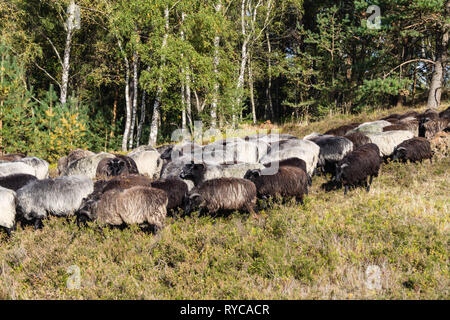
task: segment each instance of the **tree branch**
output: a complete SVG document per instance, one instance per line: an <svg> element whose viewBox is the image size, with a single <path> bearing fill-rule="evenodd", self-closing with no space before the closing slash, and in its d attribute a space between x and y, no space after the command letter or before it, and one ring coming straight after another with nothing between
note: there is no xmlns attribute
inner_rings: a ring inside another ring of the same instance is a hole
<svg viewBox="0 0 450 320"><path fill-rule="evenodd" d="M414 59L404 62L401 64L392 69L386 74L384 75L383 79L386 79L392 72L406 64L408 64L414 62L425 62L433 64L435 64L435 62L431 60L427 59L417 58L419 59Z"/></svg>

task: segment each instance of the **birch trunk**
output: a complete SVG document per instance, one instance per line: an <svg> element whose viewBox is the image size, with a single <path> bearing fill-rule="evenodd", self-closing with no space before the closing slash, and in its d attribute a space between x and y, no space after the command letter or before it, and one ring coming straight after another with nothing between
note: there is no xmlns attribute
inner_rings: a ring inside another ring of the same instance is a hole
<svg viewBox="0 0 450 320"><path fill-rule="evenodd" d="M218 70L219 62L220 62L219 57L219 53L220 37L217 33L214 39L214 58L213 62L214 68L213 70L214 74L214 89L212 101L211 106L211 127L216 129L217 121L217 110L219 90ZM222 8L222 4L221 0L219 0L215 7L216 14L220 12Z"/></svg>
<svg viewBox="0 0 450 320"><path fill-rule="evenodd" d="M60 100L61 104L65 104L67 101L68 88L70 65L70 55L72 39L73 33L75 29L79 28L79 21L76 21L77 10L79 10L74 1L71 1L68 8L68 18L66 22L65 28L67 33L66 38L64 53L62 64L62 72L61 89Z"/></svg>
<svg viewBox="0 0 450 320"><path fill-rule="evenodd" d="M139 123L137 131L136 140L136 147L139 147L140 145L140 141L141 139L143 126L145 122L146 110L146 93L143 89L142 93L141 112Z"/></svg>
<svg viewBox="0 0 450 320"><path fill-rule="evenodd" d="M136 121L137 108L138 92L138 77L139 61L139 57L136 51L133 55L133 90L132 111L132 115L130 128L129 143L129 149L133 149L134 139L134 133Z"/></svg>
<svg viewBox="0 0 450 320"><path fill-rule="evenodd" d="M181 94L182 114L182 130L186 129L186 124L187 126L186 119L186 98L185 93L186 95L184 80L182 80L181 83ZM180 29L180 36L182 41L186 40L185 39L183 25L182 25ZM185 14L183 11L181 19L181 23L183 24L185 19ZM184 55L185 54L181 53L181 60L183 63L184 59ZM183 79L184 77L184 71L183 67L181 73L182 71Z"/></svg>
<svg viewBox="0 0 450 320"><path fill-rule="evenodd" d="M119 47L124 55L125 69L126 73L125 78L125 90L126 112L126 119L124 132L122 140L122 151L127 151L127 144L130 130L131 122L131 108L130 93L129 86L130 68L128 59L122 49L122 47L120 41L119 42Z"/></svg>
<svg viewBox="0 0 450 320"><path fill-rule="evenodd" d="M153 112L148 144L152 146L156 144L159 126L160 112L161 99L162 89L162 75L160 74L158 81L158 86L155 101L153 107ZM162 46L163 51L167 44L168 35L169 29L169 9L167 5L164 11L165 25L165 33L163 39ZM165 58L163 52L161 59L161 66L165 66Z"/></svg>
<svg viewBox="0 0 450 320"><path fill-rule="evenodd" d="M251 106L252 110L253 124L256 124L256 110L254 97L254 93L253 74L252 69L251 58L249 58L248 67L248 79L250 92L250 96Z"/></svg>
<svg viewBox="0 0 450 320"><path fill-rule="evenodd" d="M273 120L273 107L271 93L272 82L271 65L271 44L270 39L269 32L266 32L267 43L268 53L268 83L266 91L267 98L268 104L267 102L266 113L266 117L271 117L269 118Z"/></svg>

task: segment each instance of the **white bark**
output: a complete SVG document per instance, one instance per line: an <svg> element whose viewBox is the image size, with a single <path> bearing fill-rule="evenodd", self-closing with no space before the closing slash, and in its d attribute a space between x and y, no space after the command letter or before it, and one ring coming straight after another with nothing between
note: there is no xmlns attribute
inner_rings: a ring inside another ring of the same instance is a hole
<svg viewBox="0 0 450 320"><path fill-rule="evenodd" d="M149 137L149 145L155 145L157 141L158 129L159 129L160 109L162 89L162 75L160 75L158 81L158 86L155 101L153 107L153 111L152 120ZM164 11L165 27L165 32L163 38L162 47L163 51L167 45L168 34L169 30L169 9L167 6ZM165 57L163 52L161 59L161 66L165 66Z"/></svg>
<svg viewBox="0 0 450 320"><path fill-rule="evenodd" d="M125 90L126 112L126 119L124 132L122 142L122 151L127 151L127 143L129 135L131 123L131 103L129 86L130 68L128 59L122 49L121 43L119 40L118 44L121 51L124 56L125 68Z"/></svg>
<svg viewBox="0 0 450 320"><path fill-rule="evenodd" d="M214 39L214 58L213 62L214 68L213 70L214 74L214 89L212 101L211 106L211 127L216 129L217 121L217 110L219 91L218 68L220 60L219 59L219 53L220 37L217 33ZM222 10L222 2L223 1L219 0L215 7L216 14Z"/></svg>
<svg viewBox="0 0 450 320"><path fill-rule="evenodd" d="M133 55L133 90L132 111L132 115L130 128L129 141L129 149L133 149L134 139L134 133L136 121L137 108L138 92L138 77L139 61L139 57L136 51Z"/></svg>
<svg viewBox="0 0 450 320"><path fill-rule="evenodd" d="M67 101L68 88L70 65L70 55L72 40L73 33L75 29L79 28L79 21L75 20L80 18L76 16L79 14L79 9L77 5L72 0L68 8L68 18L66 22L65 29L67 33L66 38L64 53L62 64L62 72L61 87L60 100L61 104L65 104Z"/></svg>
<svg viewBox="0 0 450 320"><path fill-rule="evenodd" d="M253 124L256 124L256 110L254 96L253 74L253 73L251 61L251 57L249 60L248 67L248 79L250 92L250 96L251 106L252 110Z"/></svg>
<svg viewBox="0 0 450 320"><path fill-rule="evenodd" d="M181 83L181 94L182 114L182 130L186 129L186 106L185 87L184 80L182 80ZM186 40L185 39L183 25L185 17L185 13L183 11L182 15L182 19L181 21L182 25L180 29L180 36L182 41ZM181 60L183 63L184 59L184 55L185 54L181 53ZM181 73L184 74L183 67Z"/></svg>
<svg viewBox="0 0 450 320"><path fill-rule="evenodd" d="M139 123L137 131L136 140L136 146L139 147L140 145L140 141L141 139L143 126L145 122L146 110L146 93L144 89L142 92L141 112Z"/></svg>

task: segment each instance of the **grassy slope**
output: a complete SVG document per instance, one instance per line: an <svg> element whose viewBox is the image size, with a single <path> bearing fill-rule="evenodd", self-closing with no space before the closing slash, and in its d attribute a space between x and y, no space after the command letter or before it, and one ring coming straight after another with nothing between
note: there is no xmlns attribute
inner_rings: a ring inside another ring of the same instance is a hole
<svg viewBox="0 0 450 320"><path fill-rule="evenodd" d="M125 230L92 228L79 230L74 223L68 223L63 219L51 218L42 231L35 232L30 228L20 229L11 240L0 239L0 298L37 299L83 298L130 299L278 299L327 298L449 299L449 223L450 159L447 157L433 163L383 165L381 177L374 180L372 191L354 190L345 198L342 190L325 193L319 186L326 181L321 177L314 177L312 190L303 208L293 204L277 205L256 218L238 214L225 218L191 217L168 221L167 227L157 236L148 235L133 227ZM321 132L344 123L379 118L380 114L366 114L353 117L340 117L305 126L286 126L284 130L302 136L313 131ZM366 269L370 264L381 267L382 290L368 290L366 283ZM66 289L67 270L73 264L81 269L81 288L73 290Z"/></svg>

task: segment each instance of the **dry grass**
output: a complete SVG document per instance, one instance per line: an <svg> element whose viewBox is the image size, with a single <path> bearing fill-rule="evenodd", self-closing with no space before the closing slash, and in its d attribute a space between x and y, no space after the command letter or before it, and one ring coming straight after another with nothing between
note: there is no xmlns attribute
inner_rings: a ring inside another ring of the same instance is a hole
<svg viewBox="0 0 450 320"><path fill-rule="evenodd" d="M158 235L149 235L134 227L125 230L111 229L98 229L95 225L79 230L73 222L55 218L46 221L44 229L36 232L29 227L21 229L8 241L0 235L0 299L314 299L449 299L449 225L450 159L446 157L432 163L406 164L391 163L383 166L381 176L375 180L371 191L367 193L361 189L354 190L344 197L342 190L323 192L320 185L326 181L323 177L313 177L313 187L304 206L274 204L274 208L261 213L258 218L236 213L228 217L215 218L197 216L169 220L165 229ZM323 131L337 125L379 116L365 115L313 124L309 128L285 126L284 130L300 135L314 131ZM79 289L68 289L66 283L70 276L68 269L72 264L80 268L81 284ZM366 271L371 264L381 269L379 288L369 289Z"/></svg>

